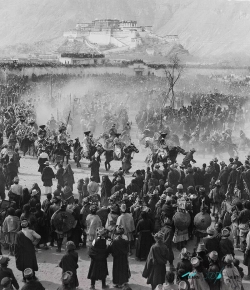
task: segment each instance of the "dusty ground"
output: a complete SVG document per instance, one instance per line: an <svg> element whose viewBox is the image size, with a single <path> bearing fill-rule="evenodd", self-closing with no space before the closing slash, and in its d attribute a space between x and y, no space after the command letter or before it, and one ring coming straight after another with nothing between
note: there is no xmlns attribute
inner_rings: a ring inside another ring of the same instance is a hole
<svg viewBox="0 0 250 290"><path fill-rule="evenodd" d="M63 252L59 254L55 252L55 248L52 248L46 251L44 250L38 250L37 257L39 265L39 271L37 275L39 279L47 290L54 290L60 285L61 269L57 266L63 254ZM29 187L36 181L42 189L41 177L38 168L37 159L32 157L27 156L21 159L21 164L19 178L20 176L20 184ZM132 289L142 290L151 289L151 287L146 284L146 280L141 277L145 262L137 262L133 254L129 259L129 263L132 277L129 282ZM90 260L87 255L87 249L81 249L78 251L79 255L79 263L78 276L80 285L79 289L88 289L91 281L86 278L87 276ZM140 153L134 155L132 173L137 169L146 169L146 165L144 161L148 151L139 147ZM78 179L86 177L90 175L90 171L87 166L88 162L83 160L81 169L76 168L75 164L71 162L73 170L75 174L76 183ZM10 257L10 266L13 270L15 275L20 282L22 278L21 272L16 270L14 257ZM111 289L115 289L112 286L112 257L108 258L109 275L106 282L109 284ZM120 162L116 161L112 161L111 166L111 170L108 174L111 178L114 171L120 167ZM199 165L210 160L212 156L204 158L202 157L196 156L198 166ZM175 260L174 263L176 265L179 258L179 250L174 249ZM236 256L242 263L243 256L241 252L236 251ZM104 165L102 161L100 172L101 175L107 174L104 168ZM132 138L136 145L138 143L135 139L136 130L133 127ZM193 251L194 243L192 240L187 246L190 251ZM131 179L131 175L125 177L127 186ZM101 282L96 283L96 289L101 289ZM244 283L246 289L250 289L250 284ZM76 186L75 184L74 193L77 193ZM53 190L55 188L56 181L54 182ZM243 266L246 275L246 267ZM224 160L228 159L226 155ZM2 252L7 255L6 251ZM181 162L181 157L178 162Z"/></svg>

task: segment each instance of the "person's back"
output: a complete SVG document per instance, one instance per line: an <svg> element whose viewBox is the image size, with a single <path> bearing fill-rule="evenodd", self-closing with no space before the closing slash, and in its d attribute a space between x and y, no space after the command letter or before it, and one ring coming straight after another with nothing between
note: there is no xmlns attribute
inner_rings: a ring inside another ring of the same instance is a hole
<svg viewBox="0 0 250 290"><path fill-rule="evenodd" d="M21 290L45 290L45 289L42 284L38 281L34 280L29 280L31 281L27 281L23 287L22 286Z"/></svg>

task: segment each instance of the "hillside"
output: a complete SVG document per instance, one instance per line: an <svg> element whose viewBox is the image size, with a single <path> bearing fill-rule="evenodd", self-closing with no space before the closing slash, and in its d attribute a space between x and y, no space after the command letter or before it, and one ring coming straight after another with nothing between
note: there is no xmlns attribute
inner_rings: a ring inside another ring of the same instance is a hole
<svg viewBox="0 0 250 290"><path fill-rule="evenodd" d="M181 45L193 55L200 57L214 57L222 59L237 59L250 57L250 2L245 1L211 0L41 0L0 0L0 50L10 45L18 45L21 43L32 45L38 42L47 43L49 48L49 42L59 43L57 48L55 44L55 50L63 44L61 37L64 31L74 28L77 22L89 22L96 18L115 18L123 20L136 19L140 25L153 25L154 32L162 36L169 34L178 34L179 36Z"/></svg>

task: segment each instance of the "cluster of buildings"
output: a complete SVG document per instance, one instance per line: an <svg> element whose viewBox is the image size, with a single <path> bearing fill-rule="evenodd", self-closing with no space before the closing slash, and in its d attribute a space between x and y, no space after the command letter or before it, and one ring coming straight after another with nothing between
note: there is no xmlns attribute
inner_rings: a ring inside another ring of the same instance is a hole
<svg viewBox="0 0 250 290"><path fill-rule="evenodd" d="M64 37L72 41L76 40L80 41L85 42L90 45L95 45L97 49L99 46L112 46L115 48L123 48L132 49L138 47L142 42L142 38L151 32L153 26L138 26L136 21L122 21L115 19L97 19L89 23L78 23L75 29L64 33Z"/></svg>

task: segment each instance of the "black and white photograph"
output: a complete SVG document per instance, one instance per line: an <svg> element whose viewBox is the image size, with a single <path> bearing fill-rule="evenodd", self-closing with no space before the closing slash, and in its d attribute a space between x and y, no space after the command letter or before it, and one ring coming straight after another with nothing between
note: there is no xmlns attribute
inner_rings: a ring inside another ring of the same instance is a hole
<svg viewBox="0 0 250 290"><path fill-rule="evenodd" d="M250 290L250 0L0 0L0 290L97 290L101 289L142 290Z"/></svg>

